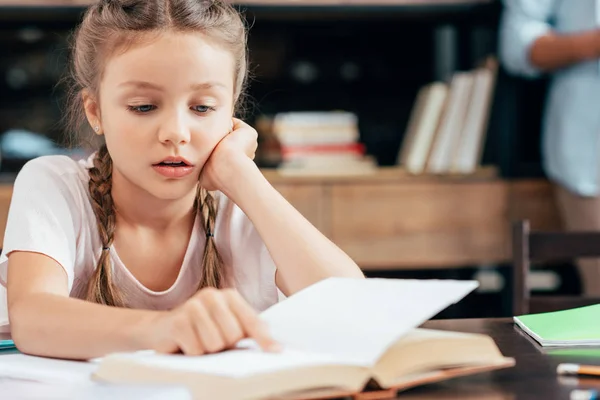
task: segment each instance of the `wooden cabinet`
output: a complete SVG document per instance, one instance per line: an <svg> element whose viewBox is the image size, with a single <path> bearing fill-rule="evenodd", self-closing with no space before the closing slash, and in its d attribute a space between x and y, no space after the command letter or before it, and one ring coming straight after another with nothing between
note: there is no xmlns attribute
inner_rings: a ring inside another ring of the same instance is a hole
<svg viewBox="0 0 600 400"><path fill-rule="evenodd" d="M327 194L328 188L317 183L312 184L279 183L276 188L282 195L289 202L308 220L324 234L329 235L329 226L327 222L328 214L328 198Z"/></svg>
<svg viewBox="0 0 600 400"><path fill-rule="evenodd" d="M370 183L334 186L331 190L331 238L365 268L432 267L498 261L506 255L506 240L502 232L507 213L506 186L499 182L449 183Z"/></svg>
<svg viewBox="0 0 600 400"><path fill-rule="evenodd" d="M518 219L528 218L535 229L561 229L551 186L546 180L507 181L496 177L488 171L469 177L412 177L390 169L372 177L340 178L316 177L311 178L283 177L269 171L264 174L290 202L334 242L350 255L364 269L403 269L448 268L509 261L511 252L511 223Z"/></svg>

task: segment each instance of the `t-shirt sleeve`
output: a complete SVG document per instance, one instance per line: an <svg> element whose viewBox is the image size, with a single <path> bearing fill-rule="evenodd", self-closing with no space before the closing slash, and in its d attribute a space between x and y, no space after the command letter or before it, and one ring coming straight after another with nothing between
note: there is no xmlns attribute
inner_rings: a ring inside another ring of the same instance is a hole
<svg viewBox="0 0 600 400"><path fill-rule="evenodd" d="M528 78L534 78L541 75L542 71L530 62L529 55L533 43L540 37L553 29L552 21L557 7L558 0L504 0L504 10L500 21L499 38L499 57L505 68L510 72Z"/></svg>
<svg viewBox="0 0 600 400"><path fill-rule="evenodd" d="M15 251L23 251L40 253L52 258L64 268L68 278L69 292L72 288L74 277L74 263L76 251L76 227L79 222L76 217L78 208L73 195L67 183L56 166L35 158L26 164L19 173L14 183L0 261L0 284L6 287L8 256Z"/></svg>

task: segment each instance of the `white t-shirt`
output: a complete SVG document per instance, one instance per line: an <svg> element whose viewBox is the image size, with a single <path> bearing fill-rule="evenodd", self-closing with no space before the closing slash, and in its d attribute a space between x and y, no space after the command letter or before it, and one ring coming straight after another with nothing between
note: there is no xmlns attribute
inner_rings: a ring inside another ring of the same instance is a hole
<svg viewBox="0 0 600 400"><path fill-rule="evenodd" d="M0 261L0 332L9 331L6 299L7 255L16 250L42 253L56 260L64 269L68 277L68 284L71 297L84 298L87 281L95 269L102 247L88 189L88 168L92 165L93 153L89 158L77 161L65 156L45 156L29 161L19 172L14 185ZM280 294L275 283L275 266L265 245L251 222L239 207L220 192L217 196L218 210L215 226L214 241L234 286L251 306L260 312L277 302ZM135 308L168 310L182 303L196 292L199 282L205 239L204 232L197 218L179 274L173 286L163 292L155 292L145 287L132 275L121 261L113 247L110 251L115 282L122 291L127 294L127 306Z"/></svg>

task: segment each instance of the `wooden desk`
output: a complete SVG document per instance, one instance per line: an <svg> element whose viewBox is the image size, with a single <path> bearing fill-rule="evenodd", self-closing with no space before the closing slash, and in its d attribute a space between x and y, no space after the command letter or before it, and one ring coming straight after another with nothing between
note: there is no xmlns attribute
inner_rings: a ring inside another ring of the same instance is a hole
<svg viewBox="0 0 600 400"><path fill-rule="evenodd" d="M572 389L592 389L600 390L600 378L587 378L583 379L559 377L556 373L556 366L562 362L582 363L600 365L600 348L593 348L582 350L547 350L537 346L513 324L511 319L465 319L461 320L440 320L425 322L424 327L428 328L488 334L493 337L504 355L515 358L516 366L508 369L470 376L417 388L401 393L398 399L405 400L428 399L511 399L518 400L525 399L568 400Z"/></svg>

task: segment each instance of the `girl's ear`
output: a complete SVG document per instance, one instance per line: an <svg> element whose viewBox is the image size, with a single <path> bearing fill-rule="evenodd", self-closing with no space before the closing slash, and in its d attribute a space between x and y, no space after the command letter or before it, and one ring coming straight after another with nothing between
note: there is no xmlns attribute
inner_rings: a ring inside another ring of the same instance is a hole
<svg viewBox="0 0 600 400"><path fill-rule="evenodd" d="M97 102L95 96L87 89L82 90L82 98L86 117L89 123L96 134L101 135L103 131L101 125L100 110Z"/></svg>

